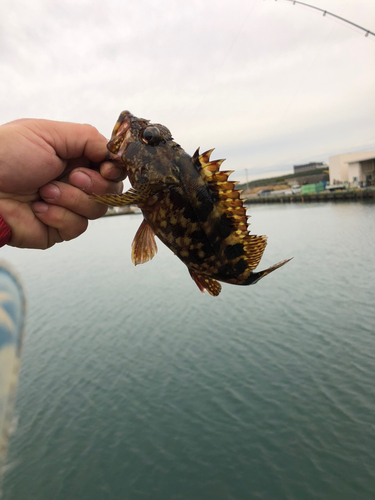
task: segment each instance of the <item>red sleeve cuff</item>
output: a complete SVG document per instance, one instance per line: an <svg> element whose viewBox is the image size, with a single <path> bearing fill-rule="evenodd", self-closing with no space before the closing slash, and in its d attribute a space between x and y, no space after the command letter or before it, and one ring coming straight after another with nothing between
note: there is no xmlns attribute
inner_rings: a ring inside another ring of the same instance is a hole
<svg viewBox="0 0 375 500"><path fill-rule="evenodd" d="M11 230L7 223L4 220L0 214L0 247L6 245L9 241L11 237Z"/></svg>

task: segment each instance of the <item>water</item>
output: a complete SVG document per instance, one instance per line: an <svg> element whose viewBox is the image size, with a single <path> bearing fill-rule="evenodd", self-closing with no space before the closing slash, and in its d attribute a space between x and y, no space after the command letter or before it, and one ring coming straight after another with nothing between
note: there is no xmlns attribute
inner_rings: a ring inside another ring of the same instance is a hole
<svg viewBox="0 0 375 500"><path fill-rule="evenodd" d="M194 500L229 499L296 500L303 499L358 500L375 498L375 390L374 379L375 343L375 204L329 204L250 206L253 233L269 235L269 243L259 269L294 255L294 260L253 287L224 285L220 297L202 296L182 263L159 242L159 253L152 262L134 268L130 259L130 243L142 219L139 215L115 217L94 221L85 236L45 252L4 248L1 255L17 267L25 282L29 305L27 332L16 411L19 421L9 454L10 467L4 482L5 500L107 500L111 499Z"/></svg>

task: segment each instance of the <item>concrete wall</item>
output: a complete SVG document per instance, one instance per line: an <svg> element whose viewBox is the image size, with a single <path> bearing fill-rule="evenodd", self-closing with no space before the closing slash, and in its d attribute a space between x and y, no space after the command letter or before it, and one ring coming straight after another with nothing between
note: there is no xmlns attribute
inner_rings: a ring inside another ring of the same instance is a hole
<svg viewBox="0 0 375 500"><path fill-rule="evenodd" d="M349 174L349 181L350 185L354 187L358 187L360 182L364 181L360 162L356 162L354 163L350 163L348 172Z"/></svg>

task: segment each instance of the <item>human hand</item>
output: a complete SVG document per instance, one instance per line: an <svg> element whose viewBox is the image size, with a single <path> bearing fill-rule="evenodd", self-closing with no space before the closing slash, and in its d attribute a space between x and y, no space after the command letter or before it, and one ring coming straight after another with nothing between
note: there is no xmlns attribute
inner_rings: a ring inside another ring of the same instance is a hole
<svg viewBox="0 0 375 500"><path fill-rule="evenodd" d="M96 219L105 214L107 207L99 204L90 198L90 194L121 193L123 184L119 181L125 178L125 172L110 162L105 162L107 154L106 144L107 140L91 125L33 119L21 119L0 126L0 214L11 229L12 235L8 244L17 247L46 249L61 241L73 239L83 233L87 229L89 219ZM100 164L100 172L88 168L92 162Z"/></svg>

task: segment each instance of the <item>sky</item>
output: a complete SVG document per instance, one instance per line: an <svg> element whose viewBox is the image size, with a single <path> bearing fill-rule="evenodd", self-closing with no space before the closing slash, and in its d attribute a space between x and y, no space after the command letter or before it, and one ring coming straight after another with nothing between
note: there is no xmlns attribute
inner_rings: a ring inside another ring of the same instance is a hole
<svg viewBox="0 0 375 500"><path fill-rule="evenodd" d="M293 165L315 161L327 161L329 156L348 152L375 151L375 38L348 24L310 8L282 0L157 0L79 0L2 0L0 22L0 124L22 117L29 117L90 123L108 138L120 112L127 109L136 115L167 126L178 143L191 155L199 145L204 150L215 148L212 159L226 158L225 169L236 170L231 178L242 181L293 171ZM308 0L310 4L338 15L375 32L375 0Z"/></svg>

